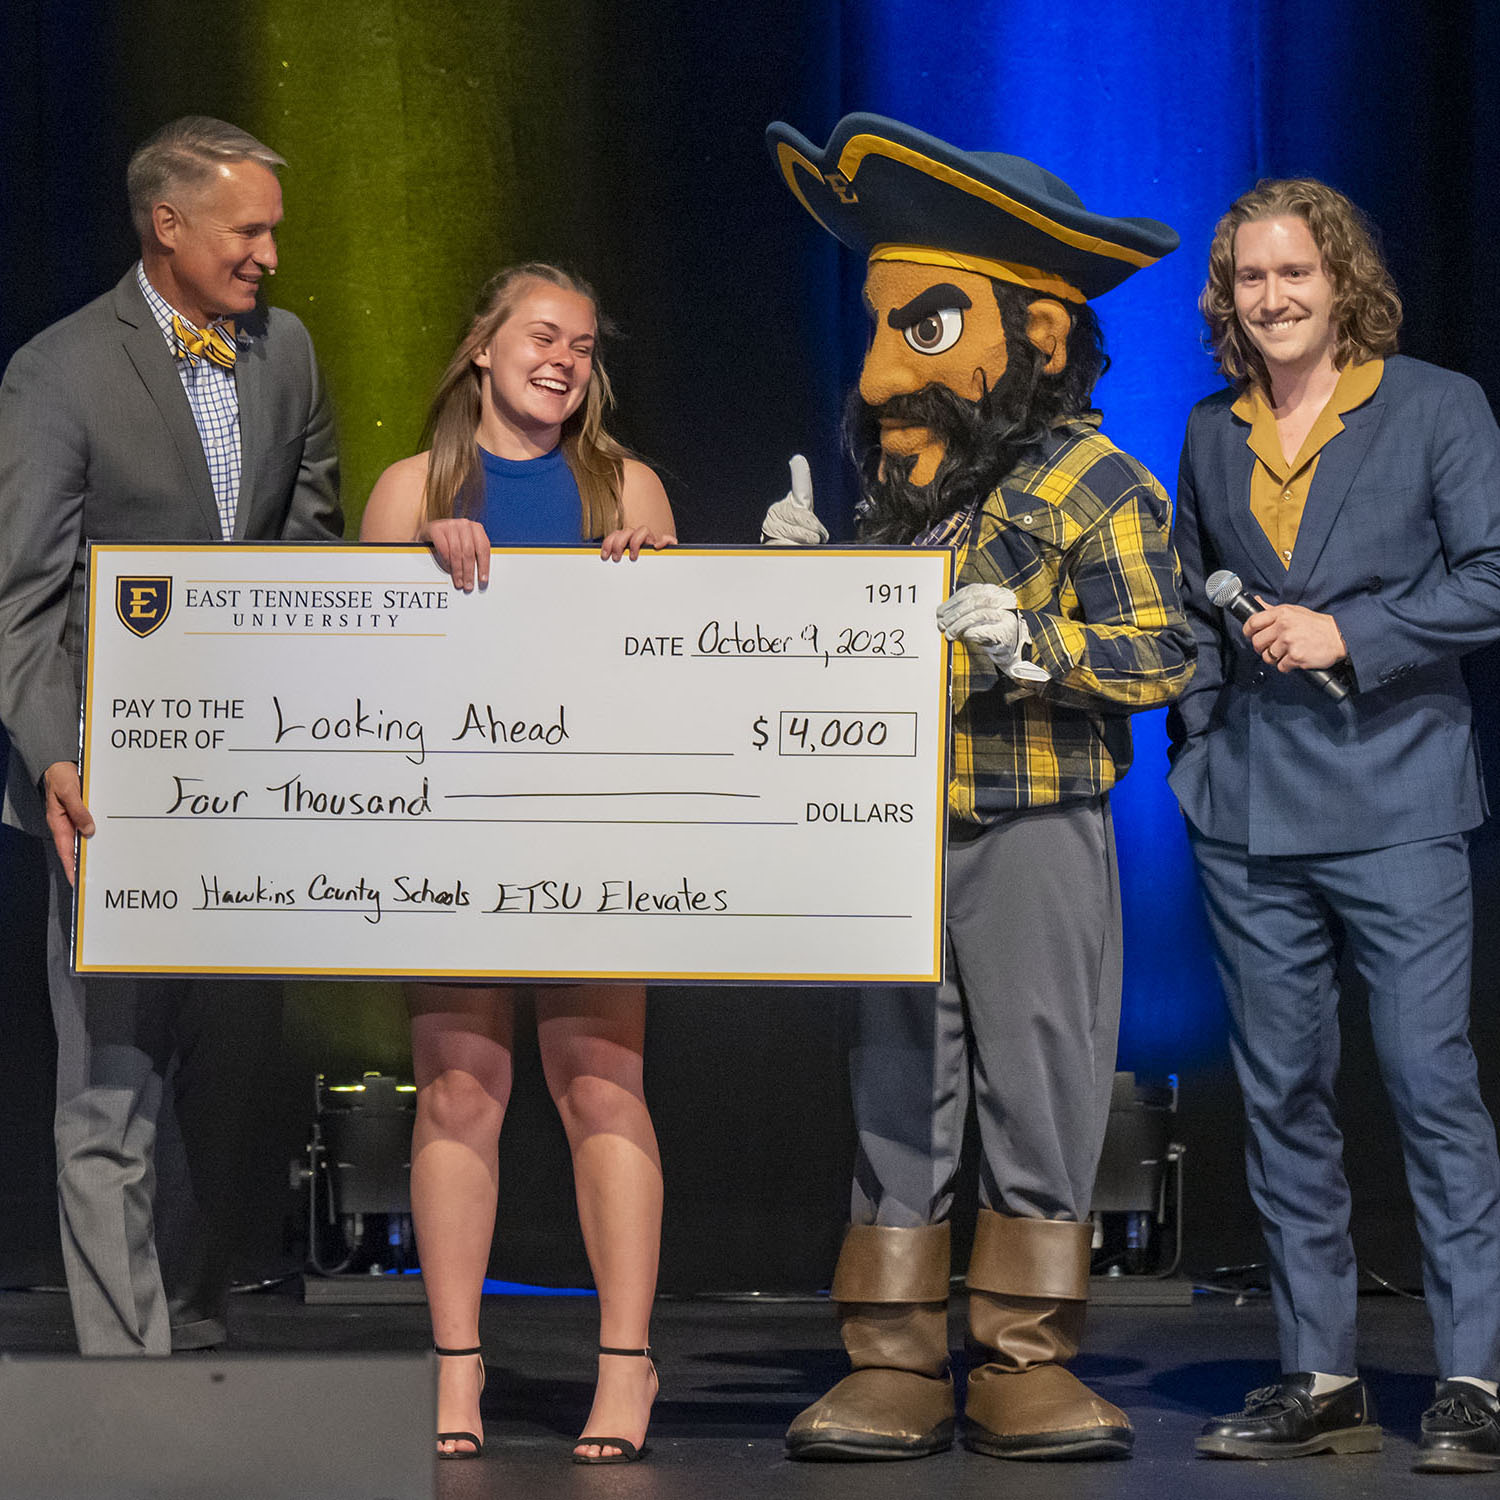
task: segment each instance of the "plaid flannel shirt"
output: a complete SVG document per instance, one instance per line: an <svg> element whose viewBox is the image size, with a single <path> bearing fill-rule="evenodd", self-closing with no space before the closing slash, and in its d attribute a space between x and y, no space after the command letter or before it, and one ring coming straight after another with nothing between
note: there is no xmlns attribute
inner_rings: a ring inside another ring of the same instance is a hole
<svg viewBox="0 0 1500 1500"><path fill-rule="evenodd" d="M1012 589L1031 635L1030 658L1050 672L1049 683L1019 683L1000 673L986 655L958 646L953 661L954 758L949 797L951 817L982 825L1018 808L1100 795L1122 778L1132 761L1128 714L1165 704L1177 696L1191 676L1195 645L1180 602L1180 573L1170 543L1170 501L1151 473L1097 431L1098 415L1059 422L1034 458L1023 460L983 502L958 543L957 584L990 583Z"/></svg>

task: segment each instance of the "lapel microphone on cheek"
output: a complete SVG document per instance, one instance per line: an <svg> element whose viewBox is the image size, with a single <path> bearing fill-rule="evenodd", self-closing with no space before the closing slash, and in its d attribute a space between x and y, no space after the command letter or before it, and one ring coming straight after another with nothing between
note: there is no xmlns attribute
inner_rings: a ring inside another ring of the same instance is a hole
<svg viewBox="0 0 1500 1500"><path fill-rule="evenodd" d="M1230 570L1221 569L1208 576L1205 586L1209 600L1243 623L1260 611L1260 607L1244 593L1241 579ZM1297 669L1337 702L1347 698L1349 690L1346 684L1330 671L1322 668Z"/></svg>

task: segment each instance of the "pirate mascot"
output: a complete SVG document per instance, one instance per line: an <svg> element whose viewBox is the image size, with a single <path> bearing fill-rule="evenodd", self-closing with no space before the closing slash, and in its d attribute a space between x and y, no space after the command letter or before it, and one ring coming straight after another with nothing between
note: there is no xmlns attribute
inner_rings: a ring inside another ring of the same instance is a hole
<svg viewBox="0 0 1500 1500"><path fill-rule="evenodd" d="M948 1357L949 1215L971 1094L982 1144L978 1225L967 1273L972 1353L963 1441L974 1451L1016 1459L1124 1454L1133 1441L1129 1419L1063 1368L1080 1344L1091 1259L1089 1207L1113 1078L1120 1006L1121 920L1108 793L1131 763L1128 714L1170 701L1190 677L1194 644L1180 607L1166 496L1151 474L1102 435L1089 397L1106 361L1091 300L1174 248L1178 237L1160 222L1096 216L1055 176L1016 156L968 153L879 116L847 116L822 151L781 123L767 137L787 187L821 225L869 261L864 295L874 329L847 421L862 484L858 534L870 542L957 548L957 587L936 622L955 644L945 976L943 984L863 992L850 1068L858 1142L851 1219L832 1284L853 1372L791 1424L787 1448L797 1458L902 1458L936 1453L951 1444L956 1410ZM793 460L793 492L766 515L765 540L791 545L823 541L805 463Z"/></svg>

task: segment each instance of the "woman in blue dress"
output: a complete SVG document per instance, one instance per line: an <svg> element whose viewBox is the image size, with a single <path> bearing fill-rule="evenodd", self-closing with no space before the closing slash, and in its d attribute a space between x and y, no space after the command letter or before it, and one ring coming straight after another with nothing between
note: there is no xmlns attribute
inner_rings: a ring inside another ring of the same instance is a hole
<svg viewBox="0 0 1500 1500"><path fill-rule="evenodd" d="M607 560L675 544L672 513L659 478L603 430L610 386L597 354L598 314L589 287L554 267L530 263L504 271L488 286L482 308L443 375L429 418L430 449L387 468L370 496L361 529L362 541L426 543L463 590L488 583L491 545L564 545L596 537ZM640 1457L658 1380L649 1353L649 1322L658 1266L662 1181L656 1138L641 1088L645 986L619 983L548 985L534 989L538 1040L546 1079L571 1146L581 1229L599 1293L601 1346L594 1404L572 1455L578 1463L619 1463ZM497 1143L511 1087L516 986L417 983L407 986L417 1098L411 1173L413 1213L439 1360L438 1452L443 1458L475 1457L481 1452L479 1308L497 1206Z"/></svg>

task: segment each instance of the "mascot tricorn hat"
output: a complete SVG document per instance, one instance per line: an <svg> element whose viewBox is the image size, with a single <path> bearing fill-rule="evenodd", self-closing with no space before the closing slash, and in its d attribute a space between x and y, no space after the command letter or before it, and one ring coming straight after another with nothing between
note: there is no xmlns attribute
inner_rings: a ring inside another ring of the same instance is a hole
<svg viewBox="0 0 1500 1500"><path fill-rule="evenodd" d="M1165 224L1146 218L1112 218L1089 212L1070 187L1053 174L1020 157L997 153L967 152L892 120L872 114L851 114L839 122L822 151L782 122L769 126L766 140L786 183L808 212L841 242L870 260L900 260L957 268L1007 281L1071 302L1084 302L1109 290L1179 246L1179 236Z"/></svg>

